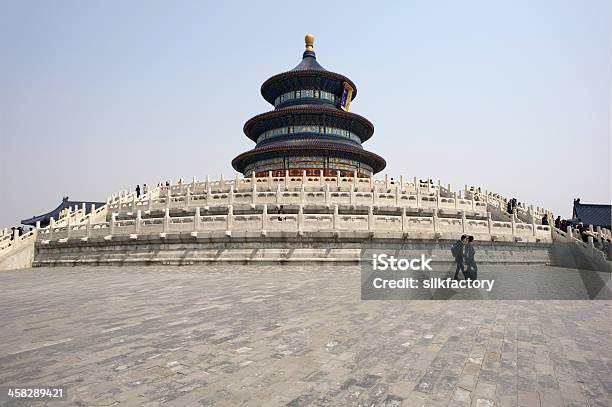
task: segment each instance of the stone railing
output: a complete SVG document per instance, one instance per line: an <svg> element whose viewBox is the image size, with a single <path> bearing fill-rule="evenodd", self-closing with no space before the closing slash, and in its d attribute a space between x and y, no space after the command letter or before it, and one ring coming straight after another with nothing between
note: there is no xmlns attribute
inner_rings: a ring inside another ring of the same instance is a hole
<svg viewBox="0 0 612 407"><path fill-rule="evenodd" d="M494 216L510 222L513 214L507 214L505 198L499 194L486 191L482 193L480 188L465 186L463 194L452 192L450 184L446 187L439 182L417 180L417 176L409 179L401 176L395 180L385 175L383 179L346 177L298 176L274 177L270 174L266 177L257 177L224 179L223 174L219 180L211 181L209 176L205 181L197 181L195 177L191 183L180 182L169 186L158 187L158 192L148 208L149 203L130 203L131 199L123 199L121 204L115 203L112 207L112 211L117 213L132 212L139 209L149 210L179 207L187 201L187 207L195 207L211 195L211 199L204 205L225 205L234 203L222 198L233 190L239 202L244 202L244 192L257 191L254 201L259 202L286 204L285 199L294 191L319 192L324 191L328 188L333 193L347 192L396 194L421 195L423 199L418 198L415 206L414 197L410 198L409 207L432 207L452 209L447 202L457 202L456 209L470 210L469 205L473 206L472 210L489 211L495 207ZM523 204L515 210L515 222L531 223L534 217L537 224L546 212L552 220L552 212L539 207ZM273 201L270 194L280 189L284 195L280 200ZM377 205L391 204L388 199L369 204ZM334 199L337 195L333 195L332 200L324 204L345 203ZM431 196L435 196L439 205L430 205ZM164 199L169 196L171 198L167 206ZM360 198L360 204L365 202Z"/></svg>
<svg viewBox="0 0 612 407"><path fill-rule="evenodd" d="M52 217L50 219L49 226L63 226L71 224L80 223L92 217L94 221L105 219L107 206L104 205L96 209L92 203L90 213L86 213L85 203L80 209L76 205L73 211L71 208L67 208L69 212L64 216L57 220ZM40 222L37 222L36 229L41 229Z"/></svg>
<svg viewBox="0 0 612 407"><path fill-rule="evenodd" d="M571 226L567 226L567 230L565 231L555 228L554 229L558 235L570 240L575 240L590 246L594 246L594 239L611 239L612 235L609 229L599 227L595 228L591 225L589 225L586 230L588 242L584 242L582 239L582 236L577 228L572 228Z"/></svg>
<svg viewBox="0 0 612 407"><path fill-rule="evenodd" d="M71 222L80 221L85 215L85 207L79 208L75 205L74 209L70 208L66 208L66 215L63 216L56 220L52 216L50 219L50 223L53 224L63 225ZM36 228L40 228L40 223L37 223Z"/></svg>
<svg viewBox="0 0 612 407"><path fill-rule="evenodd" d="M150 199L159 195L159 186L149 191L138 199L136 193L131 191L127 191L124 193L120 193L114 194L108 197L105 204L97 208L92 203L90 212L86 214L85 204L83 204L81 208L75 206L74 210L70 211L68 215L56 220L52 217L49 224L57 227L72 224L82 224L90 221L95 222L106 219L109 213L110 215L109 209L115 209L120 207L127 202L129 205L142 199ZM35 228L40 229L40 225Z"/></svg>
<svg viewBox="0 0 612 407"><path fill-rule="evenodd" d="M147 201L147 202L156 199L160 196L160 192L163 188L166 192L169 187L155 187L139 197L133 192L121 196L117 199L109 199L105 205L107 210L109 214L113 212L120 212L121 208L130 207L136 208L137 207L142 206L142 202Z"/></svg>
<svg viewBox="0 0 612 407"><path fill-rule="evenodd" d="M51 217L49 225L41 229L39 221L35 227L43 235L48 235L52 234L52 230L55 230L63 228L68 230L74 227L82 227L85 225L93 225L105 221L111 215L109 209L114 208L118 208L127 202L131 204L141 199L149 200L159 196L160 187L157 187L150 190L140 198L136 198L136 193L131 191L126 191L111 195L107 199L105 204L97 208L92 203L90 212L86 214L85 204L80 208L77 206L65 216L57 220ZM0 239L1 244L2 238Z"/></svg>
<svg viewBox="0 0 612 407"><path fill-rule="evenodd" d="M336 190L327 184L322 187L301 185L293 190L291 186L285 187L278 183L273 190L260 191L257 187L250 189L235 190L233 184L227 185L227 190L219 190L220 186L207 185L207 191L200 190L200 185L194 184L187 185L182 189L176 188L162 191L157 198L147 197L109 204L109 211L116 213L133 213L138 210L147 211L182 208L189 209L206 206L224 206L236 204L269 204L286 205L295 204L299 205L316 204L329 206L334 204L345 205L394 206L416 208L436 208L440 210L469 211L486 214L487 210L487 202L453 197L443 197L437 192L427 195L416 192L410 192L400 189L399 185L385 192L375 188L369 189L350 186L341 190Z"/></svg>
<svg viewBox="0 0 612 407"><path fill-rule="evenodd" d="M538 206L522 204L514 208L513 214L509 214L507 211L507 198L505 198L499 194L488 191L481 193L479 188L472 187L468 191L467 186L465 196L475 199L477 198L482 201L486 200L490 207L499 209L500 213L506 214L509 218L513 215L517 217L517 221L528 223L532 223L533 219L537 223L541 223L541 220L545 214L548 214L551 223L554 221L552 212Z"/></svg>
<svg viewBox="0 0 612 407"><path fill-rule="evenodd" d="M298 190L302 187L319 187L323 188L328 185L333 189L346 192L350 189L365 190L388 191L398 189L403 191L426 194L430 194L439 191L442 196L452 196L450 185L446 188L439 184L427 183L419 181L415 177L410 181L401 176L397 179L389 178L386 174L384 179L346 177L311 176L297 176L273 177L270 173L269 177L257 177L224 179L222 174L221 179L212 181L209 176L205 181L197 181L195 177L191 183L178 182L169 186L160 186L160 196L171 195L184 195L188 189L193 193L204 192L210 188L213 192L218 191L227 191L232 186L235 192L255 189L262 190L274 190L279 184L283 189Z"/></svg>
<svg viewBox="0 0 612 407"><path fill-rule="evenodd" d="M442 185L413 179L409 180L388 178L379 179L344 177L315 177L304 176L221 179L214 181L209 179L153 188L141 197L130 191L111 196L105 205L92 211L89 215L69 217L61 222L55 220L49 227L39 230L38 240L45 242L78 238L84 239L99 236L109 239L116 235L124 235L213 232L284 230L298 232L331 231L366 231L374 233L399 232L410 235L421 235L433 238L454 238L463 233L471 234L481 240L534 241L552 241L550 227L537 224L534 216L530 217L531 222L523 222L516 215L495 219L490 210L495 207L504 212L503 197L488 192L483 194L473 189L462 195ZM269 214L267 207L292 207L295 213ZM234 214L233 209L241 206L251 208ZM174 216L177 209L187 216ZM378 208L385 208L384 213L378 213Z"/></svg>
<svg viewBox="0 0 612 407"><path fill-rule="evenodd" d="M20 237L15 229L11 239L11 234L3 234L0 238L0 258L3 258L12 253L16 250L26 245L33 244L37 237L37 229L33 229L23 234Z"/></svg>
<svg viewBox="0 0 612 407"><path fill-rule="evenodd" d="M566 231L563 231L552 226L552 236L553 240L557 240L570 242L578 246L584 250L588 250L588 253L603 262L610 262L610 253L605 253L600 249L595 247L594 238L597 237L606 239L610 239L610 230L599 228L595 234L592 228L590 229L587 242L583 241L580 235L576 233L578 231L570 226L568 226Z"/></svg>
<svg viewBox="0 0 612 407"><path fill-rule="evenodd" d="M2 250L2 248L9 246L13 236L11 233L3 233L0 237L0 250Z"/></svg>
<svg viewBox="0 0 612 407"><path fill-rule="evenodd" d="M451 218L439 216L436 207L432 211L432 216L420 216L419 211L411 212L405 206L393 208L395 213L375 214L373 206L361 207L360 211L340 210L339 205L334 204L330 211L322 211L319 207L298 205L294 213L285 213L276 208L276 213L269 213L267 204L255 206L245 206L251 210L234 213L234 205L225 205L225 212L220 211L221 208L204 208L205 215L198 205L193 214L188 216L170 216L170 209L166 209L163 217L143 217L141 209L137 211L135 217L119 220L116 213L111 214L110 220L104 222L57 226L39 231L39 240L44 244L54 241L65 242L69 239L80 239L85 241L90 238L100 237L109 240L116 236L127 235L134 239L141 235L157 235L162 239L168 234L187 234L197 238L198 233L221 232L229 236L237 232L253 232L264 235L269 231L294 232L298 234L314 232L368 232L372 234L401 233L404 238L425 239L457 239L460 234L471 234L477 240L543 242L551 242L551 230L549 226L511 222L494 221L489 217L485 219L468 219L463 212L461 218Z"/></svg>
<svg viewBox="0 0 612 407"><path fill-rule="evenodd" d="M85 214L85 204L81 208L75 207L73 211L69 209L68 213L57 221L51 218L49 226L41 229L39 221L35 228L24 234L19 237L17 229L12 236L4 231L0 236L0 271L8 270L18 268L26 268L31 267L34 259L34 245L37 239L40 234L50 235L52 230L63 228L68 231L75 224L100 222L106 220L106 212L107 206L105 205L97 209L92 205L92 209L89 214Z"/></svg>

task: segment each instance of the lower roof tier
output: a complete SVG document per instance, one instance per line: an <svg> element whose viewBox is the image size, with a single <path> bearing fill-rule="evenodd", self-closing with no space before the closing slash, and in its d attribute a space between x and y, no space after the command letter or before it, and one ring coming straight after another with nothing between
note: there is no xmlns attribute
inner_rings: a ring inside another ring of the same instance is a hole
<svg viewBox="0 0 612 407"><path fill-rule="evenodd" d="M349 171L356 170L367 175L377 173L385 169L386 163L383 158L371 152L348 145L340 145L336 143L322 143L300 145L292 144L275 144L274 146L257 148L241 154L232 161L233 168L247 176L253 171L259 172L266 171L296 169L344 169Z"/></svg>

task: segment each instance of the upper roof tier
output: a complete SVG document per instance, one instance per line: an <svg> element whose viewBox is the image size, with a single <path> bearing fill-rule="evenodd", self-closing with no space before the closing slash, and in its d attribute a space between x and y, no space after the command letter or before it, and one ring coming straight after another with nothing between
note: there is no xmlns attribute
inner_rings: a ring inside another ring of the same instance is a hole
<svg viewBox="0 0 612 407"><path fill-rule="evenodd" d="M303 54L303 59L296 67L289 71L275 75L264 82L261 87L261 93L265 100L274 105L277 97L288 92L304 89L314 89L321 90L332 93L340 98L344 88L344 82L347 82L353 89L351 101L355 99L357 93L357 89L354 83L348 78L343 75L329 71L324 68L317 62L315 53L313 50L314 36L310 34L305 36L306 50Z"/></svg>

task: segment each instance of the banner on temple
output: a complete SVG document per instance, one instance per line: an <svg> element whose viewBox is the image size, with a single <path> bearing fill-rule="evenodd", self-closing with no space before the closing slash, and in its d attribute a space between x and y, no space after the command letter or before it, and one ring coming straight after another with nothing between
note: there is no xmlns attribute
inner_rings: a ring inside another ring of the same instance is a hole
<svg viewBox="0 0 612 407"><path fill-rule="evenodd" d="M343 84L344 86L341 98L340 107L343 111L348 111L351 102L352 96L354 90L351 85L347 82L345 81Z"/></svg>

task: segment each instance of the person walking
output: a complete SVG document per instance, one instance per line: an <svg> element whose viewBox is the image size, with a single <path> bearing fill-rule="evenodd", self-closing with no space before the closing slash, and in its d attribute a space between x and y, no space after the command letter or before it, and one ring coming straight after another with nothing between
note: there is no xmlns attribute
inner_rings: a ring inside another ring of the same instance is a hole
<svg viewBox="0 0 612 407"><path fill-rule="evenodd" d="M467 235L462 235L460 239L454 243L451 247L451 253L455 260L456 264L456 268L455 273L453 279L458 280L459 271L461 271L465 279L465 272L463 258L464 249L467 242Z"/></svg>
<svg viewBox="0 0 612 407"><path fill-rule="evenodd" d="M556 229L560 229L561 227L561 217L559 216L555 219L554 224L554 225Z"/></svg>
<svg viewBox="0 0 612 407"><path fill-rule="evenodd" d="M477 280L477 272L478 268L475 259L475 250L473 246L473 242L474 238L473 236L469 236L467 240L467 244L465 245L464 256L464 262L467 268L465 272L467 279Z"/></svg>
<svg viewBox="0 0 612 407"><path fill-rule="evenodd" d="M141 197L140 196L141 190L139 185L137 185L135 189L137 198Z"/></svg>
<svg viewBox="0 0 612 407"><path fill-rule="evenodd" d="M143 184L142 194L145 195L147 194L148 190L147 184L145 184L147 183Z"/></svg>
<svg viewBox="0 0 612 407"><path fill-rule="evenodd" d="M542 219L541 222L542 225L549 225L548 214L545 214Z"/></svg>

